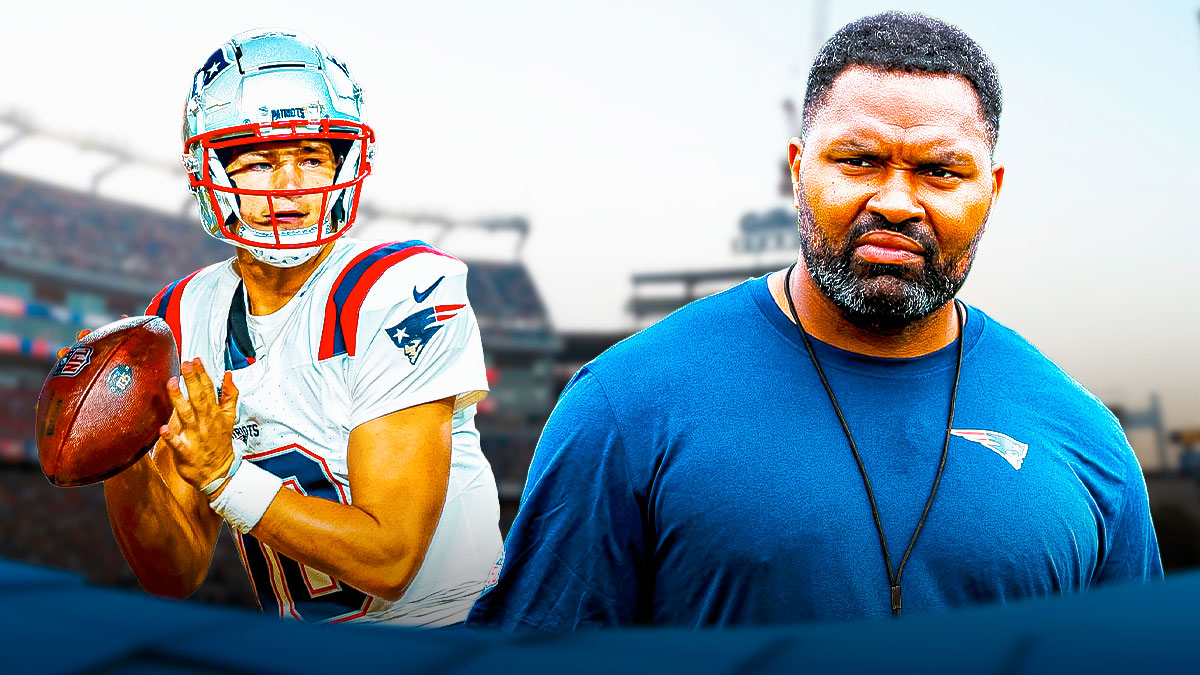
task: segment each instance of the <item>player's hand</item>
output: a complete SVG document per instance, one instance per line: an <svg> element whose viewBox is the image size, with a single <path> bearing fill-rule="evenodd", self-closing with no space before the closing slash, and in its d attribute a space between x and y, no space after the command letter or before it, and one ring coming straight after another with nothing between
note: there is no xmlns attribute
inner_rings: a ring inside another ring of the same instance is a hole
<svg viewBox="0 0 1200 675"><path fill-rule="evenodd" d="M64 358L69 351L71 347L62 347L57 352L57 358L60 359ZM78 332L77 335L77 341L82 339L92 331L86 329Z"/></svg>
<svg viewBox="0 0 1200 675"><path fill-rule="evenodd" d="M57 358L60 359L64 358L70 349L70 347L62 347L57 352ZM91 330L86 329L78 332L76 340L81 340L91 332ZM122 314L121 319L128 318L128 315Z"/></svg>
<svg viewBox="0 0 1200 675"><path fill-rule="evenodd" d="M232 372L225 371L219 401L214 387L199 358L181 363L180 373L187 390L186 394L181 390L178 377L169 379L167 388L174 410L171 420L160 429L160 437L174 452L178 473L185 481L198 490L226 473L233 461L232 432L235 423L238 392L233 382Z"/></svg>

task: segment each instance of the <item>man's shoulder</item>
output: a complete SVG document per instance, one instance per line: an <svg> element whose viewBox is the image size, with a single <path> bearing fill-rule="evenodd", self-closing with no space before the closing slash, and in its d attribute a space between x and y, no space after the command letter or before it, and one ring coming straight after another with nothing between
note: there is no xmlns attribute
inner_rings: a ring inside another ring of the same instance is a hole
<svg viewBox="0 0 1200 675"><path fill-rule="evenodd" d="M326 274L334 278L329 292L334 299L361 296L364 310L380 306L391 307L411 297L413 302L420 303L430 296L436 288L447 283L453 284L457 278L460 285L467 272L467 265L451 254L419 240L396 242L373 242L344 238Z"/></svg>
<svg viewBox="0 0 1200 675"><path fill-rule="evenodd" d="M748 292L747 285L757 280L750 280L709 296L691 302L658 321L610 347L589 364L590 370L602 379L638 374L647 377L656 377L689 370L711 360L726 360L735 353L729 348L744 341L744 331L756 310Z"/></svg>
<svg viewBox="0 0 1200 675"><path fill-rule="evenodd" d="M992 382L996 391L1022 398L1031 406L1042 406L1060 420L1069 420L1076 432L1095 434L1108 439L1118 435L1123 441L1124 435L1119 423L1109 408L1096 396L1022 335L973 306L969 311L978 312L985 321L977 352L968 355L976 364L980 376L986 382ZM964 375L969 372L965 363Z"/></svg>
<svg viewBox="0 0 1200 675"><path fill-rule="evenodd" d="M210 290L216 286L230 268L233 257L212 264L197 270L188 275L167 284L152 298L145 312L150 315L161 315L168 310L172 303L182 303L185 291L191 297L195 297L197 293L203 293Z"/></svg>

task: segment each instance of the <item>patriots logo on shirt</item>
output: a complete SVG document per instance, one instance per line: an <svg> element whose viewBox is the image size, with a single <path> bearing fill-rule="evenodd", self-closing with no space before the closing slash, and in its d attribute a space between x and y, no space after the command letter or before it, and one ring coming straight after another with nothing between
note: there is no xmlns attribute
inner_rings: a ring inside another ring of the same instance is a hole
<svg viewBox="0 0 1200 675"><path fill-rule="evenodd" d="M999 432L984 430L960 430L956 429L951 431L951 434L980 444L998 454L1011 464L1015 470L1020 470L1028 450L1029 445Z"/></svg>
<svg viewBox="0 0 1200 675"><path fill-rule="evenodd" d="M418 359L431 338L449 319L453 318L465 304L440 305L415 312L396 325L386 329L387 336L405 353L411 364L415 365Z"/></svg>
<svg viewBox="0 0 1200 675"><path fill-rule="evenodd" d="M502 571L505 559L505 548L502 546L497 560L494 564L485 582L483 590L485 592L491 589L497 585L501 571Z"/></svg>

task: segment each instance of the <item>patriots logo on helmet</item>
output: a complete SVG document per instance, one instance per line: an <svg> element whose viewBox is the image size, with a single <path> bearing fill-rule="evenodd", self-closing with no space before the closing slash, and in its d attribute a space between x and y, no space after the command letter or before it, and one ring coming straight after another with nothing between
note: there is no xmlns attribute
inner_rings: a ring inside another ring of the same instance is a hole
<svg viewBox="0 0 1200 675"><path fill-rule="evenodd" d="M998 454L1011 464L1015 470L1020 470L1028 450L1029 445L999 432L984 430L960 430L956 429L951 431L951 434L980 444Z"/></svg>
<svg viewBox="0 0 1200 675"><path fill-rule="evenodd" d="M198 76L202 74L203 78L202 86L208 86L211 82L222 70L231 64L225 57L223 49L217 49L209 58L197 73Z"/></svg>
<svg viewBox="0 0 1200 675"><path fill-rule="evenodd" d="M348 77L351 77L347 66L341 61L331 55L326 55L327 59L334 64Z"/></svg>
<svg viewBox="0 0 1200 675"><path fill-rule="evenodd" d="M408 358L411 364L415 365L419 357L433 335L465 305L440 305L415 312L396 325L386 329L386 333Z"/></svg>

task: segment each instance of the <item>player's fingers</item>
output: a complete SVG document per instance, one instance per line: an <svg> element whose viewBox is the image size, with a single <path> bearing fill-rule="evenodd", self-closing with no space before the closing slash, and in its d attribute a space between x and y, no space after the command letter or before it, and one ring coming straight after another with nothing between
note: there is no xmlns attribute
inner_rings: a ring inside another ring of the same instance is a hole
<svg viewBox="0 0 1200 675"><path fill-rule="evenodd" d="M182 423L177 413L173 413L166 424L167 428L173 433L178 434L182 434Z"/></svg>
<svg viewBox="0 0 1200 675"><path fill-rule="evenodd" d="M195 374L200 384L203 393L202 399L206 405L215 407L218 403L215 384L207 373L201 360L198 357L195 361Z"/></svg>
<svg viewBox="0 0 1200 675"><path fill-rule="evenodd" d="M237 403L239 392L233 381L233 375L231 371L225 371L223 378L221 388L220 410L226 421L231 427L236 424L237 408Z"/></svg>
<svg viewBox="0 0 1200 675"><path fill-rule="evenodd" d="M159 439L174 451L178 453L182 450L182 444L177 432L173 431L168 425L163 425L159 430Z"/></svg>
<svg viewBox="0 0 1200 675"><path fill-rule="evenodd" d="M57 350L57 358L60 359L64 358L69 351L70 347L65 347ZM92 331L86 329L77 332L77 341L82 339L88 335Z"/></svg>
<svg viewBox="0 0 1200 675"><path fill-rule="evenodd" d="M228 412L235 412L239 391L234 383L232 371L226 371L223 378L221 389L221 395L220 404L222 409Z"/></svg>
<svg viewBox="0 0 1200 675"><path fill-rule="evenodd" d="M180 370L187 387L188 396L196 410L203 410L213 407L216 403L213 390L213 384L204 370L202 361L198 358L182 363Z"/></svg>
<svg viewBox="0 0 1200 675"><path fill-rule="evenodd" d="M178 419L181 423L191 425L195 423L195 413L191 403L187 396L184 395L180 387L178 377L171 377L167 383L167 392L175 411L175 415L172 420ZM193 390L189 385L189 392Z"/></svg>

